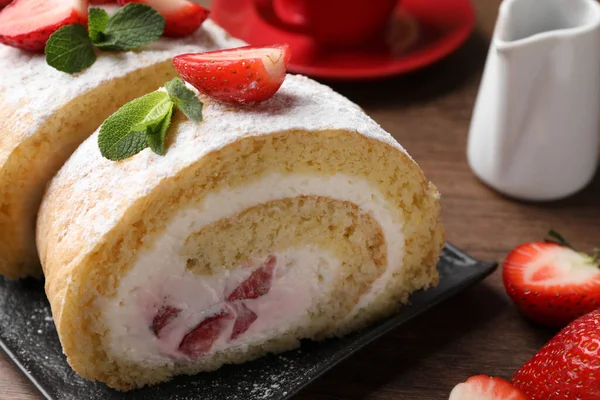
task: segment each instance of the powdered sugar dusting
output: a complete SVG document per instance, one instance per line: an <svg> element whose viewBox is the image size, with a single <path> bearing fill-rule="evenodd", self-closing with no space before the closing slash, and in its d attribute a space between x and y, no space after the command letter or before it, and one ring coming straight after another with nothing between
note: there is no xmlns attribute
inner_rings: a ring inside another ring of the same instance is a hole
<svg viewBox="0 0 600 400"><path fill-rule="evenodd" d="M44 54L26 52L18 49L0 44L0 98L17 109L16 114L8 123L7 130L10 134L21 134L21 140L34 134L45 121L71 100L104 83L123 76L134 71L169 59L181 53L207 51L223 48L243 46L244 42L232 38L210 18L192 35L179 39L162 38L138 51L116 52L97 52L97 60L91 67L79 74L71 75L59 71L47 65ZM26 126L21 126L22 121L28 121ZM8 129L12 126L26 129ZM105 7L112 13L111 7Z"/></svg>
<svg viewBox="0 0 600 400"><path fill-rule="evenodd" d="M204 121L198 124L188 120L180 124L178 133L168 132L173 141L164 156L158 156L148 148L130 158L120 162L114 162L104 159L100 154L97 143L97 132L84 142L58 174L48 190L46 204L52 204L54 195L69 187L69 208L55 209L50 205L51 215L47 215L42 207L42 218L53 220L53 225L65 227L66 232L50 232L64 237L52 251L59 254L71 246L82 256L92 249L118 222L129 207L138 199L150 193L159 181L173 176L205 155L244 137L267 135L276 132L297 129L312 131L331 129L349 130L386 143L402 151L402 147L374 121L361 111L358 106L328 87L302 76L288 75L283 85L273 98L257 105L236 107L212 102L206 103L203 111Z"/></svg>

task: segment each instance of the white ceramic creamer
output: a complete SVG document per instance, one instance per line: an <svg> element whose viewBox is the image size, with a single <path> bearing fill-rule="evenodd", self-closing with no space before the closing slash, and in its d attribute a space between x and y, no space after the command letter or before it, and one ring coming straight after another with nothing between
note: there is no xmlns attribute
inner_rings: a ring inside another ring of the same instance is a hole
<svg viewBox="0 0 600 400"><path fill-rule="evenodd" d="M504 0L501 6L471 122L467 150L468 161L473 171L482 181L503 194L520 199L540 201L559 199L577 192L588 184L597 170L600 150L600 5L594 0Z"/></svg>

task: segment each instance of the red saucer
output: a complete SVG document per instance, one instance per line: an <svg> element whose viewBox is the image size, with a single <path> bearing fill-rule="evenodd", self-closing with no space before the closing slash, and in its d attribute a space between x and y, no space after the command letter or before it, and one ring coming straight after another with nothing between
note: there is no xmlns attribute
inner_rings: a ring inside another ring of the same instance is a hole
<svg viewBox="0 0 600 400"><path fill-rule="evenodd" d="M234 36L254 45L266 45L276 43L288 43L293 49L288 71L320 78L348 80L385 77L409 72L429 65L445 57L461 46L473 30L476 18L473 6L469 0L400 0L395 13L390 22L387 38L360 48L346 49L321 48L312 38L304 34L287 30L280 26L268 7L257 7L254 0L213 0L211 16L215 21Z"/></svg>

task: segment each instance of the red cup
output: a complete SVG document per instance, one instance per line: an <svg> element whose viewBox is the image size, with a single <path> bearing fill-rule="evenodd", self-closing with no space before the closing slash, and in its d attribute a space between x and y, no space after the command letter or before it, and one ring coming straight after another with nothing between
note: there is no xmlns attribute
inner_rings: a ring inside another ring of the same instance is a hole
<svg viewBox="0 0 600 400"><path fill-rule="evenodd" d="M266 0L253 0L258 7L270 2L273 12L281 25L291 30L298 31L311 36L320 44L339 46L355 46L366 43L375 37L382 34L385 30L392 14L399 1L400 0Z"/></svg>

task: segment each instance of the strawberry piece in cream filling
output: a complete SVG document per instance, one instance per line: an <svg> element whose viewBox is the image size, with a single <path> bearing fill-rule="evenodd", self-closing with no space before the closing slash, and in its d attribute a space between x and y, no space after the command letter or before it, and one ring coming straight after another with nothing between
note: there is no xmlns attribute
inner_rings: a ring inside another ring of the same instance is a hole
<svg viewBox="0 0 600 400"><path fill-rule="evenodd" d="M232 302L236 300L247 299L255 299L268 293L271 287L274 268L276 263L276 259L274 256L270 256L261 267L256 270L243 282L236 288L233 291L227 298L228 301Z"/></svg>
<svg viewBox="0 0 600 400"><path fill-rule="evenodd" d="M230 330L229 341L233 341L248 330L252 324L257 320L258 316L253 310L248 307L244 300L256 299L270 292L276 263L276 257L270 255L260 267L255 270L227 296L221 311L216 314L204 319L184 335L178 347L178 351L192 359L196 359L209 352L214 343ZM153 319L151 329L159 340L161 339L161 331L176 320L182 312L181 308L170 305L163 305Z"/></svg>
<svg viewBox="0 0 600 400"><path fill-rule="evenodd" d="M248 330L250 326L258 317L256 313L248 308L244 303L235 304L235 308L237 313L237 317L234 324L230 338L230 340L235 340L239 336Z"/></svg>
<svg viewBox="0 0 600 400"><path fill-rule="evenodd" d="M181 311L181 309L175 307L169 306L163 306L159 311L154 318L152 324L152 329L156 336L160 336L161 330L177 317Z"/></svg>
<svg viewBox="0 0 600 400"><path fill-rule="evenodd" d="M184 336L179 346L179 351L191 358L197 358L205 354L209 351L213 344L221 335L227 326L226 322L231 316L227 310L225 310L220 313L204 320Z"/></svg>

